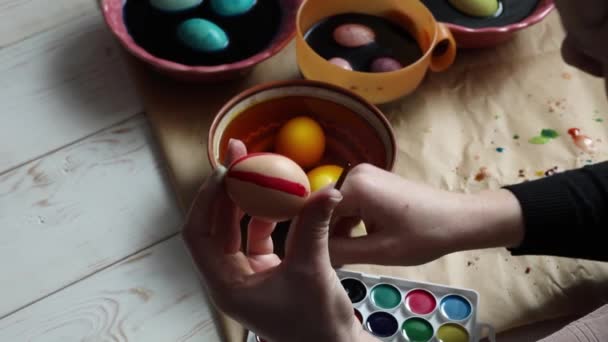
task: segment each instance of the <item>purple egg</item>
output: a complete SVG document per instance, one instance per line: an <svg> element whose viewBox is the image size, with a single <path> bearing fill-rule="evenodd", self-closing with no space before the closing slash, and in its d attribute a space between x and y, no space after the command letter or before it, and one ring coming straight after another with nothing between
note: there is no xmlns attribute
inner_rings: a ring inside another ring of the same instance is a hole
<svg viewBox="0 0 608 342"><path fill-rule="evenodd" d="M343 24L336 28L333 33L333 37L338 44L342 46L351 48L355 48L367 45L375 41L375 35L374 31L370 28L366 26L359 24Z"/></svg>
<svg viewBox="0 0 608 342"><path fill-rule="evenodd" d="M346 70L352 71L353 70L352 67L348 61L342 58L336 57L333 58L329 60L329 62L337 66Z"/></svg>
<svg viewBox="0 0 608 342"><path fill-rule="evenodd" d="M371 71L378 73L395 71L403 68L404 66L397 60L393 58L387 57L382 57L375 59L372 63L371 67Z"/></svg>

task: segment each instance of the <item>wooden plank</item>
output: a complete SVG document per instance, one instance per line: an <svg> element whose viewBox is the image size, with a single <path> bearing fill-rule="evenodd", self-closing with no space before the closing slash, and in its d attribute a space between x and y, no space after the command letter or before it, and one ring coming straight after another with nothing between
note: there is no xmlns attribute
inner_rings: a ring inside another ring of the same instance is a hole
<svg viewBox="0 0 608 342"><path fill-rule="evenodd" d="M47 30L60 24L91 12L97 5L94 0L29 0L25 1L15 0L0 0L0 48L22 40L35 34Z"/></svg>
<svg viewBox="0 0 608 342"><path fill-rule="evenodd" d="M0 173L26 161L34 159L49 151L58 148L135 114L143 109L130 80L117 44L105 26L98 11L93 8L86 13L49 31L42 33L0 50L0 120Z"/></svg>
<svg viewBox="0 0 608 342"><path fill-rule="evenodd" d="M0 341L27 341L42 340L46 342L93 341L144 341L148 342L189 341L215 342L219 340L205 296L189 256L179 237L175 237L144 251L85 280L51 296L0 321Z"/></svg>
<svg viewBox="0 0 608 342"><path fill-rule="evenodd" d="M0 282L4 291L0 301L0 317L65 286L81 279L180 230L183 218L173 199L170 187L166 181L165 165L159 159L154 148L154 141L144 115L139 116L110 128L67 148L0 176L0 261Z"/></svg>

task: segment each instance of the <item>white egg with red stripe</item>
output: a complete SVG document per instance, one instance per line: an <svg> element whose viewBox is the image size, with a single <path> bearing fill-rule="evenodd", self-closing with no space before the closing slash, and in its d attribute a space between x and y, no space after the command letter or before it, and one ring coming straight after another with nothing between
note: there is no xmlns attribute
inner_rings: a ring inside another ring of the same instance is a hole
<svg viewBox="0 0 608 342"><path fill-rule="evenodd" d="M232 200L246 213L250 216L269 221L276 222L286 221L296 217L311 193L309 180L304 170L292 160L282 155L271 153L254 153L243 157L235 161L229 168L225 180L227 191Z"/></svg>

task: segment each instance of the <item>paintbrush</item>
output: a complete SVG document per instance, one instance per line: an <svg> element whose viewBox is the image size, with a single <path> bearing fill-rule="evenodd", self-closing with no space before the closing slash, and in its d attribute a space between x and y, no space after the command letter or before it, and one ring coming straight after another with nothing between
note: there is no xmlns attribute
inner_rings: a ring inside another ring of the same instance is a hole
<svg viewBox="0 0 608 342"><path fill-rule="evenodd" d="M341 174L334 187L336 189L340 190L348 174L352 168L352 165L349 161L348 163L347 161L346 166L343 167L343 170Z"/></svg>

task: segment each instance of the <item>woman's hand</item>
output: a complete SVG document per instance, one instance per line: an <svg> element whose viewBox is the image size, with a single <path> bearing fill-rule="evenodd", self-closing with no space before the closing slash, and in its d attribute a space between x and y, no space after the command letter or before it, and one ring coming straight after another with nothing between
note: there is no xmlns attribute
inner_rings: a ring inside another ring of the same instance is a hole
<svg viewBox="0 0 608 342"><path fill-rule="evenodd" d="M406 180L394 174L367 164L362 164L352 169L341 188L344 198L334 212L334 223L330 239L330 251L333 265L352 264L356 263L390 265L417 265L432 261L447 254L458 251L471 249L510 246L516 246L523 238L523 222L521 210L517 200L508 190L490 191L475 195L447 192ZM347 234L360 219L366 224L367 236L352 238Z"/></svg>
<svg viewBox="0 0 608 342"><path fill-rule="evenodd" d="M570 0L556 0L555 3L560 14L561 20L566 31L566 37L562 46L562 54L564 59L567 63L592 75L599 77L604 77L606 81L606 90L608 95L608 45L605 43L608 42L608 2L604 0L588 0L584 1Z"/></svg>
<svg viewBox="0 0 608 342"><path fill-rule="evenodd" d="M194 260L201 273L211 299L223 311L257 334L269 341L311 341L328 342L372 340L371 336L364 332L360 323L356 320L351 304L330 263L328 248L328 224L334 208L342 199L340 192L333 189L327 189L314 193L291 228L287 242L285 259L281 261L273 251L271 235L275 225L253 219L249 225L248 234L247 253L241 251L240 211L230 199L224 190L223 179L226 169L220 166L209 178L200 191L189 213L183 236ZM238 141L230 141L226 164L247 153L244 145Z"/></svg>

